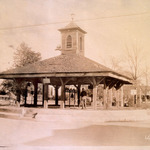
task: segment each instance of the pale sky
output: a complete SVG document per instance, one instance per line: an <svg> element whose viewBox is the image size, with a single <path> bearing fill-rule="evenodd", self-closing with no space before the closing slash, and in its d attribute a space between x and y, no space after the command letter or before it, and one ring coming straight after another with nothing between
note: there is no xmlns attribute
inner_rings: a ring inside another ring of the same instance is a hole
<svg viewBox="0 0 150 150"><path fill-rule="evenodd" d="M132 47L133 44L139 46L143 51L143 58L145 61L147 56L148 64L150 64L150 59L148 59L150 55L150 0L0 0L0 71L4 71L13 65L13 54L15 50L8 46L12 45L15 49L22 42L27 43L33 50L42 54L42 59L50 58L59 54L59 52L54 50L60 43L61 37L58 29L63 27L67 25L71 20L71 16L70 14L74 13L75 15L74 19L77 25L87 32L85 39L85 56L98 62L105 65L109 66L110 62L110 56L121 58L123 60L125 53L125 45ZM51 23L53 24L25 28L13 29L8 29L15 27L35 25L42 24L46 24ZM4 28L9 28L5 31ZM57 23L59 22L65 22L63 23ZM112 17L117 16L119 17Z"/></svg>

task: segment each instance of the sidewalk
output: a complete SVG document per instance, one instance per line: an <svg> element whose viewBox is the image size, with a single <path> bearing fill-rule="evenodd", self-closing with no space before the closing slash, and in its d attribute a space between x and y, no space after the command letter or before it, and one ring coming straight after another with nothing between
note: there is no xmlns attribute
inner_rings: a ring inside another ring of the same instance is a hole
<svg viewBox="0 0 150 150"><path fill-rule="evenodd" d="M14 112L14 118L18 113L18 116L22 116L22 119L24 119L28 117L31 119L36 113L35 119L38 121L79 121L100 123L101 122L115 122L119 121L126 122L132 121L130 122L137 121L146 121L150 120L150 109L140 110L104 110L80 109L66 108L68 109L52 109L32 108L26 108L22 107L18 108L14 107L0 107L0 116L4 116L5 115L8 119L9 117L9 112L11 115L12 116Z"/></svg>

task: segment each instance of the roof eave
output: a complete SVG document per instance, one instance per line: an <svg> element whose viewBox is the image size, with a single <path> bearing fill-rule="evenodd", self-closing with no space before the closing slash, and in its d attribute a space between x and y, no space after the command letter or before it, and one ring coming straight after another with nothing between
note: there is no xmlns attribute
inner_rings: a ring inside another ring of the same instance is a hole
<svg viewBox="0 0 150 150"><path fill-rule="evenodd" d="M97 76L106 77L110 77L120 80L125 81L127 83L131 84L131 81L127 78L123 76L120 75L119 77L118 75L111 72L60 72L54 73L56 72L51 73L47 73L47 72L45 73L19 73L15 74L17 73L12 74L14 73L8 74L0 74L0 78L2 79L6 79L21 78L35 78L50 77L88 77Z"/></svg>
<svg viewBox="0 0 150 150"><path fill-rule="evenodd" d="M82 29L78 27L79 28L75 27L73 28L65 28L59 29L57 30L61 32L62 31L63 31L76 29L84 33L85 34L87 34L87 32Z"/></svg>

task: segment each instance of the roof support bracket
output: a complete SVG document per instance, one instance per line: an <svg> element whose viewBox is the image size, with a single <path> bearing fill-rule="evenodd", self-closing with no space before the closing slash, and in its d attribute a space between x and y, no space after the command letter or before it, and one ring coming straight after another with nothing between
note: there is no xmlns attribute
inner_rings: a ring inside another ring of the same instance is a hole
<svg viewBox="0 0 150 150"><path fill-rule="evenodd" d="M119 89L123 86L123 83L122 83L118 81L118 82L115 87L117 91Z"/></svg>
<svg viewBox="0 0 150 150"><path fill-rule="evenodd" d="M118 84L118 81L115 80L111 81L108 85L109 89L110 89L116 85L117 82Z"/></svg>

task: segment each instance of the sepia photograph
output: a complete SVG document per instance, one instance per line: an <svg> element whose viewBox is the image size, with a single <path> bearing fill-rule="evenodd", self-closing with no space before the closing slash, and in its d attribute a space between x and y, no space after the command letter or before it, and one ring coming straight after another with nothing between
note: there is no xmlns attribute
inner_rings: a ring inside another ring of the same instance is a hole
<svg viewBox="0 0 150 150"><path fill-rule="evenodd" d="M150 150L150 44L150 0L0 0L0 150Z"/></svg>

